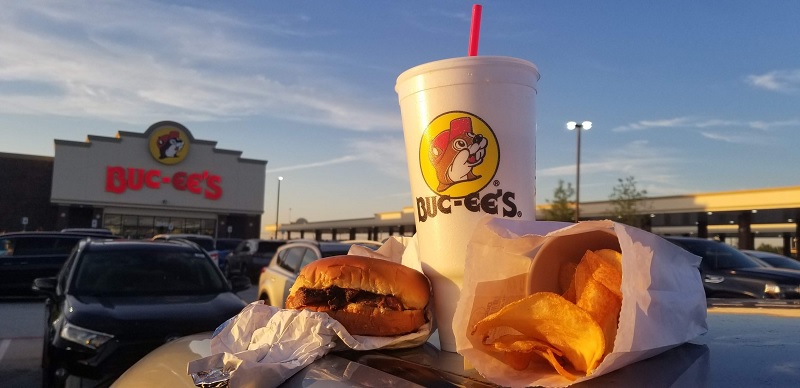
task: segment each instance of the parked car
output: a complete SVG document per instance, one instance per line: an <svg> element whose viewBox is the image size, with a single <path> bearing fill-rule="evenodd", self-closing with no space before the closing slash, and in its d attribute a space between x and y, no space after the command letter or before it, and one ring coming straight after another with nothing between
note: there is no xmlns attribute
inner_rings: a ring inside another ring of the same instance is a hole
<svg viewBox="0 0 800 388"><path fill-rule="evenodd" d="M114 236L85 232L56 232L14 232L0 235L0 295L7 296L29 296L33 295L30 287L33 280L39 277L55 276L79 241L88 237L104 239Z"/></svg>
<svg viewBox="0 0 800 388"><path fill-rule="evenodd" d="M320 242L309 240L293 240L279 247L269 265L263 268L258 281L258 299L263 300L266 304L283 308L289 291L301 269L310 263L323 257L327 257L347 254L353 243L331 242Z"/></svg>
<svg viewBox="0 0 800 388"><path fill-rule="evenodd" d="M754 250L743 250L741 251L757 259L771 267L782 268L787 269L800 270L800 261L794 259L786 256L770 252Z"/></svg>
<svg viewBox="0 0 800 388"><path fill-rule="evenodd" d="M708 311L708 333L675 348L578 385L596 387L635 387L639 386L678 387L686 386L715 387L741 386L746 387L773 386L785 387L800 386L800 376L791 367L781 368L775 366L786 365L786 355L800 351L800 344L796 332L800 319L800 305L786 304L786 301L751 301L736 301L735 305L726 300L717 307L710 301ZM485 379L473 368L467 368L460 353L439 351L435 333L426 344L408 349L356 351L332 351L291 376L281 387L332 387L371 386L402 387L408 386L439 387L497 387ZM189 362L211 355L211 331L183 338L167 343L143 358L121 376L114 384L113 388L134 388L152 386L195 388L195 384L186 370Z"/></svg>
<svg viewBox="0 0 800 388"><path fill-rule="evenodd" d="M227 258L244 239L238 238L217 238L215 242L215 246L217 250L218 254L218 264L225 274L227 264Z"/></svg>
<svg viewBox="0 0 800 388"><path fill-rule="evenodd" d="M65 228L61 230L61 232L72 233L81 233L100 234L109 236L113 236L113 232L106 228Z"/></svg>
<svg viewBox="0 0 800 388"><path fill-rule="evenodd" d="M214 263L219 266L219 254L217 250L215 241L213 237L207 235L197 234L160 234L151 238L152 241L179 239L190 241L198 245L208 253Z"/></svg>
<svg viewBox="0 0 800 388"><path fill-rule="evenodd" d="M57 276L34 279L32 289L46 296L42 361L44 387L58 387L63 385L67 376L73 375L101 381L115 378L143 356L164 343L186 335L212 330L242 310L246 303L234 293L250 287L248 279L239 279L232 287L204 250L191 243L180 241L159 242L122 240L110 241L83 240L79 243Z"/></svg>
<svg viewBox="0 0 800 388"><path fill-rule="evenodd" d="M226 269L226 276L244 275L250 277L251 281L256 285L262 268L269 264L278 248L287 242L282 240L248 239L241 242L236 248L228 257L228 263Z"/></svg>
<svg viewBox="0 0 800 388"><path fill-rule="evenodd" d="M700 265L700 270L707 298L748 298L771 299L800 299L800 272L785 269L765 267L739 250L722 242L700 238L667 236L667 240L702 258Z"/></svg>

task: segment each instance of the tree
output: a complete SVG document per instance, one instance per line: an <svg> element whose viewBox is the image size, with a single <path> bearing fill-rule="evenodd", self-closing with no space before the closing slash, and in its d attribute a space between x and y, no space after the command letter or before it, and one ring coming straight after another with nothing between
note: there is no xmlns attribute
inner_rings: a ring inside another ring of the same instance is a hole
<svg viewBox="0 0 800 388"><path fill-rule="evenodd" d="M641 190L637 189L635 180L633 176L629 176L624 179L618 179L618 183L613 189L612 193L609 197L612 205L611 213L614 220L622 223L641 228L644 227L646 218L642 213L646 210L646 190Z"/></svg>
<svg viewBox="0 0 800 388"><path fill-rule="evenodd" d="M558 187L554 190L553 201L547 200L547 202L551 204L550 208L545 211L545 219L551 221L573 221L575 212L572 198L575 194L575 191L570 182L564 187L564 181L559 179Z"/></svg>

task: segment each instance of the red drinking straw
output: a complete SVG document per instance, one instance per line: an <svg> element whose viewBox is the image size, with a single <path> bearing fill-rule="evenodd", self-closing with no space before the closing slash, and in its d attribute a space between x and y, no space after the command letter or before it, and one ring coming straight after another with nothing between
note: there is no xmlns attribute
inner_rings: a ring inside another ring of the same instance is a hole
<svg viewBox="0 0 800 388"><path fill-rule="evenodd" d="M481 14L482 10L482 6L478 4L474 4L472 11L472 19L470 33L470 37L468 51L468 56L478 56L478 46L480 31Z"/></svg>

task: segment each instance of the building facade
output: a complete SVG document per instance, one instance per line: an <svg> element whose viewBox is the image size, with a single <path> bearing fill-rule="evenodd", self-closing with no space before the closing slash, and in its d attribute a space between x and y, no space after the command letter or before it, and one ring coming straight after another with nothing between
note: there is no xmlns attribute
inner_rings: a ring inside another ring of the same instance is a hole
<svg viewBox="0 0 800 388"><path fill-rule="evenodd" d="M152 125L144 133L118 132L116 137L88 136L85 142L55 140L54 158L5 155L0 160L6 166L18 165L25 174L35 174L36 178L30 187L18 188L2 193L0 205L9 216L2 219L4 230L40 229L57 230L70 227L93 228L106 228L119 235L130 238L147 238L160 233L197 233L220 237L259 238L264 202L266 161L242 158L241 152L218 149L214 141L195 139L187 128L176 122L164 121ZM15 171L0 171L1 175L13 175ZM45 177L49 171L49 181Z"/></svg>
<svg viewBox="0 0 800 388"><path fill-rule="evenodd" d="M796 257L798 236L800 232L800 186L704 193L647 198L640 203L639 215L642 219L645 229L659 235L677 235L719 239L743 249L753 249L764 243L778 247L784 255ZM415 208L409 207L401 211L378 213L372 218L315 222L295 222L278 226L278 235L287 238L340 239L364 239L381 240L392 235L412 236L415 231ZM581 220L596 220L613 219L613 205L610 201L581 202ZM536 207L537 219L544 219L549 204L543 204Z"/></svg>

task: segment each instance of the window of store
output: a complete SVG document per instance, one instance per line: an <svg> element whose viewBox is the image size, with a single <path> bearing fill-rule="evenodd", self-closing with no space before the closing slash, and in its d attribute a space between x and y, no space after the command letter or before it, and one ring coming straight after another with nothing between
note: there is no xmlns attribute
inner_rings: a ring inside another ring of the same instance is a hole
<svg viewBox="0 0 800 388"><path fill-rule="evenodd" d="M174 234L181 233L202 234L211 236L215 236L216 220L212 219L173 217L151 216L122 215L116 214L104 214L104 227L112 231L112 233L131 239L147 239L157 234Z"/></svg>

